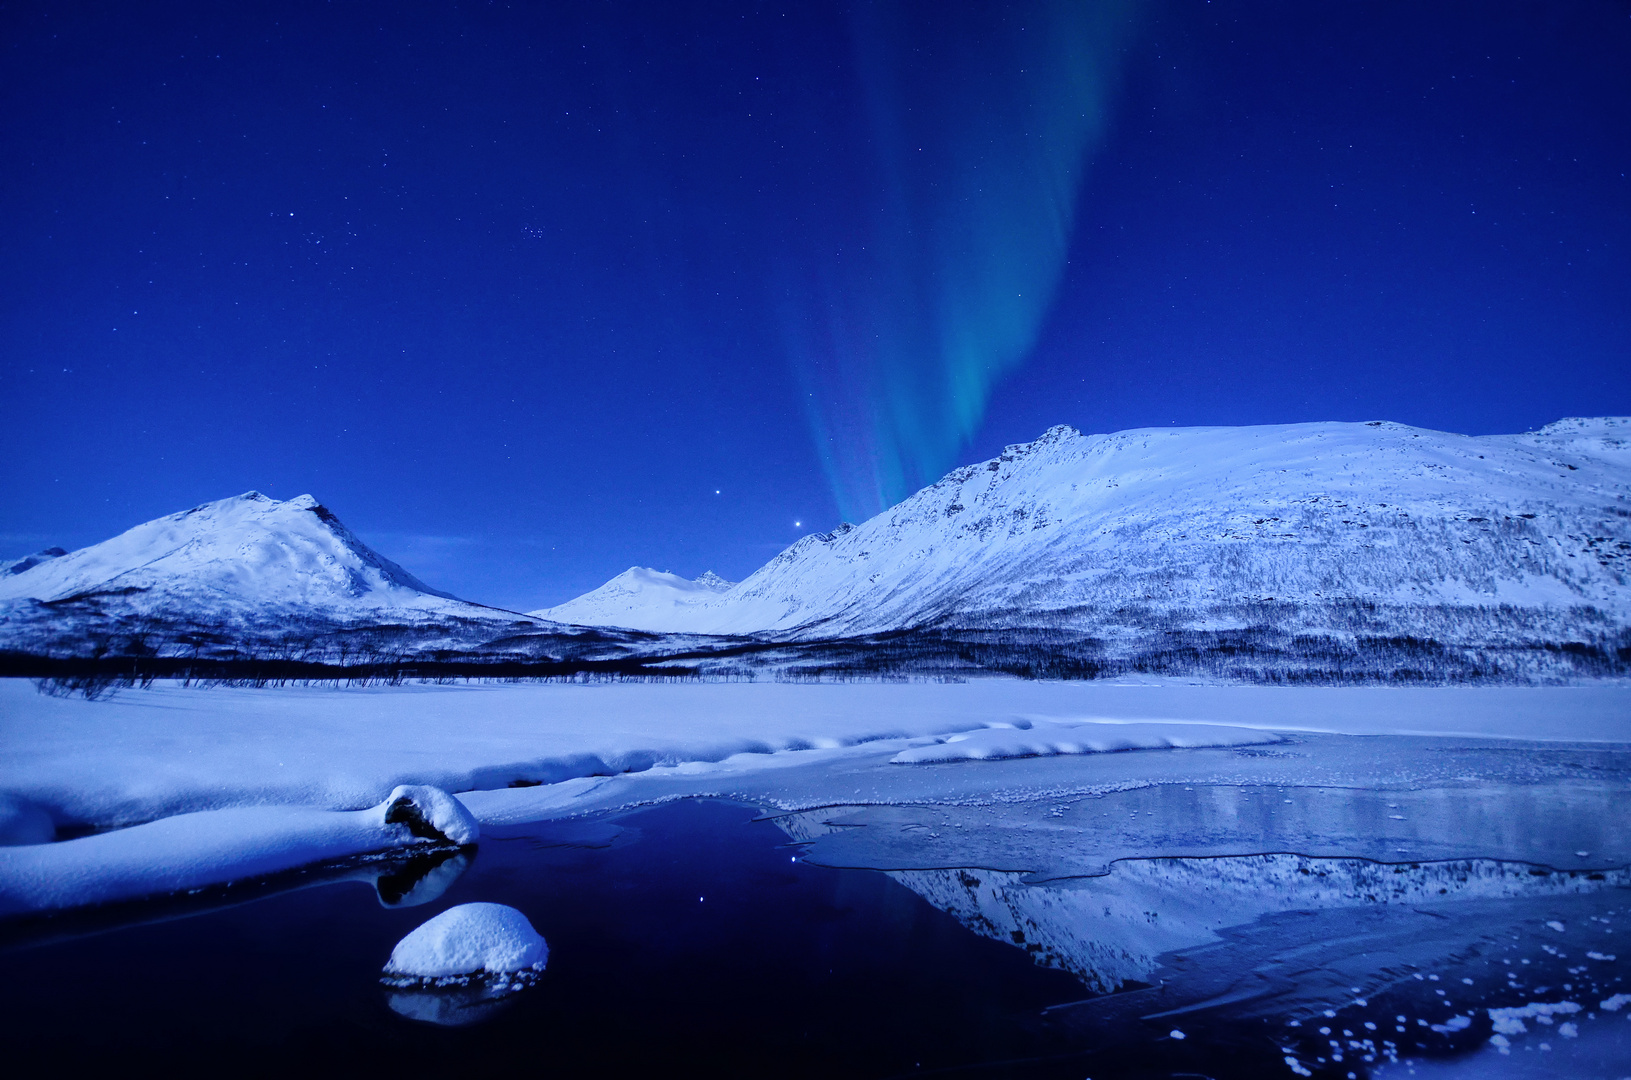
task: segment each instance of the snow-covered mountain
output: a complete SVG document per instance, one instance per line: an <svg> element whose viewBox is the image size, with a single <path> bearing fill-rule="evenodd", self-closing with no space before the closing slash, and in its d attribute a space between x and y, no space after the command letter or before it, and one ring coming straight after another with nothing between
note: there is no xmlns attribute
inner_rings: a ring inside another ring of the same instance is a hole
<svg viewBox="0 0 1631 1080"><path fill-rule="evenodd" d="M962 468L863 524L805 537L738 585L701 602L649 614L631 605L615 613L618 625L711 633L769 633L806 639L938 627L1073 629L1112 636L1120 630L1227 630L1277 620L1289 631L1345 628L1362 611L1372 632L1432 634L1435 619L1465 626L1469 609L1511 624L1573 622L1602 634L1631 624L1631 418L1566 419L1529 434L1469 437L1385 422L1140 430L1088 437L1061 425L986 462ZM584 605L577 620L602 617Z"/></svg>
<svg viewBox="0 0 1631 1080"><path fill-rule="evenodd" d="M659 632L684 631L694 606L716 599L735 585L708 571L694 580L648 568L632 567L603 585L564 604L528 613L534 617L577 625L631 627Z"/></svg>
<svg viewBox="0 0 1631 1080"><path fill-rule="evenodd" d="M118 597L134 607L165 611L205 609L213 613L273 616L280 612L320 613L338 619L370 618L384 611L428 614L497 614L434 589L362 544L333 514L308 495L281 502L254 491L144 523L101 543L37 563L22 572L0 576L0 602L29 599L51 603Z"/></svg>
<svg viewBox="0 0 1631 1080"><path fill-rule="evenodd" d="M545 655L563 655L563 639L585 640L583 631L541 623L513 613L467 602L430 587L366 546L310 495L283 501L250 492L145 523L100 544L35 562L22 571L0 575L0 655L20 658L7 671L46 671L27 657L87 660L139 657L207 661L271 660L345 665L413 662L409 658L484 650L488 643L530 633Z"/></svg>

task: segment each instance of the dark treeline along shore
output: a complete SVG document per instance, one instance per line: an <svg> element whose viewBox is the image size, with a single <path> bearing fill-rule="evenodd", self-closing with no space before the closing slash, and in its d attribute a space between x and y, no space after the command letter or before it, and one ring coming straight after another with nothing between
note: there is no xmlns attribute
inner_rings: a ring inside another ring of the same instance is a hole
<svg viewBox="0 0 1631 1080"><path fill-rule="evenodd" d="M227 623L204 625L155 617L51 619L56 632L40 637L41 648L0 650L0 676L36 678L53 687L85 691L164 680L253 686L300 682L389 683L423 680L747 679L822 680L1007 676L1053 679L1100 679L1131 675L1201 678L1249 684L1320 685L1532 685L1631 675L1631 633L1605 620L1597 633L1561 640L1523 611L1472 607L1439 612L1435 634L1390 634L1388 613L1358 602L1343 611L1344 632L1286 629L1297 621L1293 605L1265 603L1243 612L1239 628L1201 630L1137 611L1112 612L1100 633L1039 627L938 625L851 636L696 635L553 625L520 618L509 624L466 620L430 624L262 626Z"/></svg>

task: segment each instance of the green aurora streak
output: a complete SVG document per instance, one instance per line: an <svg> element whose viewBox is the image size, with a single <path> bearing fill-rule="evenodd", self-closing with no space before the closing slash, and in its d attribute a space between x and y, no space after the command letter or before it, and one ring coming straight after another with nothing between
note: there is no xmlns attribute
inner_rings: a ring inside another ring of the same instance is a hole
<svg viewBox="0 0 1631 1080"><path fill-rule="evenodd" d="M1021 364L1035 343L1063 273L1074 222L1076 198L1090 155L1106 131L1121 50L1133 21L1132 0L1037 0L1013 5L909 4L884 1L858 6L853 21L857 68L867 102L879 197L867 210L862 243L823 257L784 315L788 345L826 472L844 520L861 521L937 478L955 463L980 425L995 384Z"/></svg>

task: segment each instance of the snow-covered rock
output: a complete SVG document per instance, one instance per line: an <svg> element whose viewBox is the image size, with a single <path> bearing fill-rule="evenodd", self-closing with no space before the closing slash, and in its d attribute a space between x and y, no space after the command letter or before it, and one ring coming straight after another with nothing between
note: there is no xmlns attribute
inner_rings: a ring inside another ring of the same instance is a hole
<svg viewBox="0 0 1631 1080"><path fill-rule="evenodd" d="M619 611L622 625L651 629L830 637L918 627L1041 627L1113 634L1120 626L1224 629L1253 624L1269 602L1323 627L1337 609L1382 611L1377 624L1409 633L1423 611L1479 607L1522 615L1593 609L1609 627L1631 620L1631 418L1565 419L1530 434L1469 437L1384 422L1138 430L1089 437L1061 425L986 462L964 467L863 524L805 537L737 586L650 618ZM575 621L601 618L584 606Z"/></svg>
<svg viewBox="0 0 1631 1080"><path fill-rule="evenodd" d="M385 823L403 825L414 835L425 839L446 841L464 846L476 843L480 836L479 823L463 804L443 790L430 785L401 785L396 787L382 805L382 818Z"/></svg>
<svg viewBox="0 0 1631 1080"><path fill-rule="evenodd" d="M581 625L624 627L663 632L686 630L691 609L716 599L735 585L710 571L693 580L644 567L631 567L603 585L564 604L528 613L537 618Z"/></svg>
<svg viewBox="0 0 1631 1080"><path fill-rule="evenodd" d="M520 910L496 903L467 903L450 908L415 929L398 943L383 971L387 980L445 980L478 975L490 976L542 971L547 963L548 947Z"/></svg>

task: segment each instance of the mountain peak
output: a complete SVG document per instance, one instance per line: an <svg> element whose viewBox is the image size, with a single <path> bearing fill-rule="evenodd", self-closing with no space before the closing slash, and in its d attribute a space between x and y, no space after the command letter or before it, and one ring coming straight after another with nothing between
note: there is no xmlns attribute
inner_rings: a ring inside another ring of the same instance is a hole
<svg viewBox="0 0 1631 1080"><path fill-rule="evenodd" d="M694 580L696 584L717 592L722 592L731 588L736 584L721 577L709 569Z"/></svg>
<svg viewBox="0 0 1631 1080"><path fill-rule="evenodd" d="M688 618L692 609L709 604L727 594L734 584L709 571L694 580L644 567L631 567L596 589L557 606L529 613L532 617L583 625L614 626L661 632L675 629Z"/></svg>

